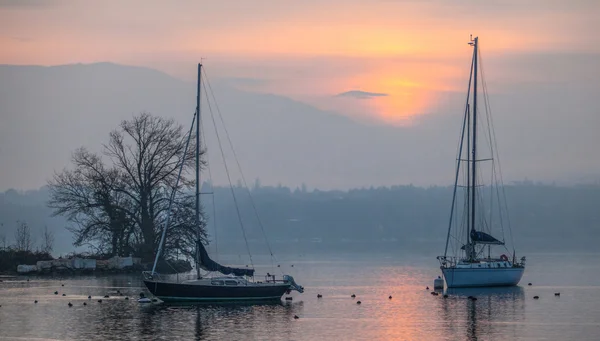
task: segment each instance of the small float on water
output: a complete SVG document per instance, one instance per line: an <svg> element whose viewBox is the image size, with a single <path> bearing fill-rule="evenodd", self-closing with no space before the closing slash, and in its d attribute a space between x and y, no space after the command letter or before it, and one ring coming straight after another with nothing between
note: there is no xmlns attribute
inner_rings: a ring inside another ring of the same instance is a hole
<svg viewBox="0 0 600 341"><path fill-rule="evenodd" d="M140 293L140 298L138 300L139 303L150 303L153 301L147 297L146 298L144 293Z"/></svg>
<svg viewBox="0 0 600 341"><path fill-rule="evenodd" d="M444 286L444 280L439 276L435 279L434 280L434 284L433 286L434 290L443 290Z"/></svg>

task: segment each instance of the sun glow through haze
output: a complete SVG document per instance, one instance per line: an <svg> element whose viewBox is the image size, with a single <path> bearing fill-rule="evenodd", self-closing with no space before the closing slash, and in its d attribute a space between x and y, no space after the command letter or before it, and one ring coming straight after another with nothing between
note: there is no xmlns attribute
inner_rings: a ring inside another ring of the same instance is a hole
<svg viewBox="0 0 600 341"><path fill-rule="evenodd" d="M0 63L49 65L70 63L108 61L155 67L180 77L192 78L194 73L188 71L200 57L208 57L208 63L217 70L216 76L257 78L265 81L251 90L281 94L360 119L376 119L395 124L406 124L419 115L430 113L446 92L463 91L470 50L466 44L470 33L478 33L487 54L493 58L509 53L590 49L594 44L581 44L571 39L571 34L584 32L592 41L593 18L580 16L590 7L597 9L593 2L578 2L568 6L556 1L531 1L526 4L516 1L482 3L474 1L389 1L371 2L334 0L297 2L260 0L252 3L208 4L192 1L183 1L172 4L149 1L106 2L100 1L72 2L3 1L0 7L1 42ZM388 94L379 98L335 100L331 95L354 90ZM506 70L495 70L500 78Z"/></svg>

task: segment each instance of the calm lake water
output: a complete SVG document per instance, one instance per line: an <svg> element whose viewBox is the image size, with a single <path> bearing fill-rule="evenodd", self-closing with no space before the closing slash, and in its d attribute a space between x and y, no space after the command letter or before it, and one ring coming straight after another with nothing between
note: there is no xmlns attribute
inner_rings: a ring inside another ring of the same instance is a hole
<svg viewBox="0 0 600 341"><path fill-rule="evenodd" d="M433 296L426 288L439 273L437 261L430 257L372 256L368 260L349 256L321 256L312 260L302 257L294 262L280 261L283 270L293 275L306 289L305 294L293 293L293 300L265 305L192 305L139 304L135 299L144 288L139 276L77 277L54 279L31 277L29 283L24 279L0 282L0 340L328 340L600 340L600 254L575 255L571 254L528 254L528 265L520 287L500 289L466 289L449 292L449 297ZM269 266L257 267L257 272L275 271ZM114 296L118 290L133 299L125 300L124 296ZM107 294L112 296L101 303L96 301ZM477 301L467 300L468 295L477 296ZM317 299L318 292L324 297Z"/></svg>

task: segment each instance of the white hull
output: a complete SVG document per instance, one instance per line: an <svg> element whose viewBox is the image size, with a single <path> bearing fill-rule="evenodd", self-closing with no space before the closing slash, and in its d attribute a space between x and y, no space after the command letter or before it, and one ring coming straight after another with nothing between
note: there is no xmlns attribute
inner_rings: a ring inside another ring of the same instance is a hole
<svg viewBox="0 0 600 341"><path fill-rule="evenodd" d="M464 268L448 267L450 268L441 267L447 288L483 287L512 286L517 285L523 276L524 271L524 267L494 268Z"/></svg>

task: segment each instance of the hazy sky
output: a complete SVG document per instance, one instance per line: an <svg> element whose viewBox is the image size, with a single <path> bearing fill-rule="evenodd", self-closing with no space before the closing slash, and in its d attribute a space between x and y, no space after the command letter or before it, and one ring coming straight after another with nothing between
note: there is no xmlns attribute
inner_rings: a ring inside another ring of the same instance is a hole
<svg viewBox="0 0 600 341"><path fill-rule="evenodd" d="M600 53L600 1L510 0L471 1L405 0L360 1L356 0L256 1L84 1L0 0L0 63L47 65L106 61L154 67L182 78L194 78L194 63L203 56L219 76L244 79L246 86L303 100L325 109L336 109L359 118L384 118L387 122L405 124L411 122L405 118L434 110L443 91L464 90L465 70L470 52L466 44L470 33L480 36L483 57L491 62L520 55L550 55L560 53ZM548 74L537 74L515 64L494 69L494 81L544 81ZM348 106L329 99L333 95L350 90L358 90L389 94L370 101Z"/></svg>
<svg viewBox="0 0 600 341"><path fill-rule="evenodd" d="M234 93L222 102L246 99L230 106L239 121L259 125L262 136L254 136L243 126L237 127L247 159L250 179L259 175L265 184L281 183L295 186L301 183L330 188L406 183L425 184L451 184L455 149L472 51L468 44L470 34L479 36L483 68L499 130L499 141L508 180L568 178L600 174L600 105L597 99L600 87L600 1L510 0L488 0L484 1L398 0L362 1L355 0L153 1L84 1L0 0L0 64L25 65L55 65L81 63L108 62L155 68L184 81L196 80L196 64L202 57L211 77L245 92L268 93L287 97L322 110L318 113L310 108L267 97L246 98L244 93ZM187 126L190 103L182 102L176 93L188 88L180 84L169 92L139 87L136 98L121 98L122 108L111 108L113 116L99 117L96 109L74 98L48 98L55 106L42 119L29 104L15 84L28 84L26 79L0 79L11 104L0 103L0 172L4 172L0 188L33 188L43 185L51 172L67 165L71 151L80 146L100 146L111 129L134 112L154 108L160 115L179 104L183 109L171 116ZM306 168L290 150L302 153L307 134L302 124L320 125L319 139L310 140L322 155L301 156L300 160L315 157L315 168ZM347 116L360 124L354 127L327 117L323 110ZM253 113L252 120L241 115L249 102L266 113ZM366 160L364 165L353 164L353 149ZM288 138L287 145L275 146L271 141ZM194 101L192 84L184 98ZM273 155L279 156L280 167L273 164ZM140 79L124 84L139 86ZM152 84L172 84L161 79ZM322 148L325 143L335 150ZM287 110L286 115L272 116Z"/></svg>

